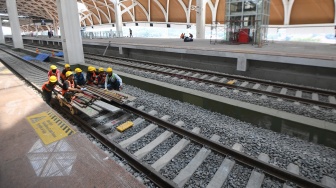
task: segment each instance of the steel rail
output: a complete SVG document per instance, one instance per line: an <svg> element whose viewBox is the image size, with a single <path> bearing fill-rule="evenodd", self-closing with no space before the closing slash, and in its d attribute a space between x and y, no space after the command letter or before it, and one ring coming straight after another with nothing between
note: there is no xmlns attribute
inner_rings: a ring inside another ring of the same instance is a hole
<svg viewBox="0 0 336 188"><path fill-rule="evenodd" d="M190 139L198 144L208 146L212 150L217 152L225 156L227 155L232 157L236 160L248 166L261 169L264 172L272 176L282 180L285 182L288 181L292 182L302 187L327 187L320 183L316 182L304 177L295 174L285 170L281 169L270 164L254 158L243 153L237 151L199 135L180 127L176 126L173 124L161 119L151 115L145 112L128 105L123 105L118 104L114 105L124 109L153 122L160 126L166 128L164 129L170 130L179 135L186 138Z"/></svg>
<svg viewBox="0 0 336 188"><path fill-rule="evenodd" d="M125 149L121 147L116 143L114 141L110 141L106 136L102 134L97 131L93 130L89 124L78 116L72 115L69 109L63 108L58 107L60 106L54 106L59 110L63 111L66 116L70 119L74 121L93 136L101 142L107 147L114 151L116 154L127 161L127 163L139 171L143 173L151 180L157 185L164 188L169 187L177 187L177 185L172 181L166 178L152 168L148 165L142 162L135 157ZM35 88L39 93L43 93L42 92L41 88L32 83L26 78L10 66L0 57L1 62L9 69L18 76L23 79L29 84Z"/></svg>
<svg viewBox="0 0 336 188"><path fill-rule="evenodd" d="M159 66L177 69L185 71L193 72L203 74L209 74L214 76L223 77L227 77L233 79L245 81L249 81L251 83L260 83L265 85L269 85L281 87L298 90L305 92L316 93L322 95L329 95L336 96L336 91L323 90L319 89L311 88L297 85L293 85L285 83L280 83L264 80L253 78L243 77L235 75L231 75L222 73L218 73L210 71L204 70L196 70L191 68L181 67L173 65L165 65L157 63L150 62L148 61L144 61L127 58L111 56L105 56L105 55L101 57L111 58L129 61L138 62L155 66ZM100 55L89 53L90 52L85 52L84 54L96 56ZM114 63L126 66L130 66L121 63L113 62ZM41 49L52 50L49 48L41 47ZM33 45L28 45L26 46L30 46L37 47ZM57 48L55 49L59 49L63 50L61 48ZM113 63L109 61L108 61L109 63Z"/></svg>
<svg viewBox="0 0 336 188"><path fill-rule="evenodd" d="M188 76L184 76L178 75L174 73L169 73L156 70L154 70L147 68L140 67L133 65L124 65L123 63L113 62L115 64L126 66L133 68L144 70L161 74L170 75L170 76L184 78L188 80L192 80L200 82L207 83L220 86L234 89L238 89L242 91L246 91L251 92L257 94L264 94L268 96L270 96L288 99L292 101L299 101L310 105L312 104L327 108L336 108L336 104L319 101L315 101L315 100L297 97L278 93L274 93L269 91L258 90L256 89L243 87L215 81L213 81L205 79L196 78ZM109 61L107 60L97 59L99 58L86 57L86 58L98 61L101 61L110 63L113 63Z"/></svg>
<svg viewBox="0 0 336 188"><path fill-rule="evenodd" d="M289 181L294 183L302 187L327 187L319 183L274 166L256 159L245 154L234 150L230 148L218 143L204 137L191 132L185 129L168 122L128 105L115 103L114 106L120 107L137 115L146 118L146 119L159 125L160 126L172 131L177 134L183 137L187 137L196 143L207 146L211 149L223 155L227 155L233 157L235 160L248 166L261 169L264 172L272 176L285 181ZM119 146L115 143L110 141L107 137L100 133L96 131L92 130L91 126L77 116L71 115L70 119L72 118L79 122L79 125L84 125L83 128L89 132L103 143L108 147L113 149L116 153L120 153L120 156L126 159L130 164L132 166L140 171L145 173L152 181L156 183L161 187L176 187L176 184L165 178L160 174L146 164L139 161L124 149ZM41 89L33 85L40 93ZM19 76L20 74L13 69ZM68 115L71 113L64 113ZM28 83L32 84L28 80Z"/></svg>
<svg viewBox="0 0 336 188"><path fill-rule="evenodd" d="M118 59L129 61L139 62L152 65L165 67L177 69L185 71L187 71L204 74L208 74L220 77L227 77L233 79L248 81L252 83L261 83L265 85L267 84L269 85L288 88L293 89L299 90L305 92L309 92L316 93L324 95L336 95L336 91L331 91L312 88L304 87L305 86L293 85L284 83L280 83L264 80L253 78L243 77L234 75L230 75L222 73L218 73L210 71L204 70L197 70L190 68L181 67L173 65L165 65L157 63L150 62L148 61L144 61L127 58L111 56L102 56L102 57ZM91 53L85 52L85 54L90 55L98 56L97 54L93 54Z"/></svg>

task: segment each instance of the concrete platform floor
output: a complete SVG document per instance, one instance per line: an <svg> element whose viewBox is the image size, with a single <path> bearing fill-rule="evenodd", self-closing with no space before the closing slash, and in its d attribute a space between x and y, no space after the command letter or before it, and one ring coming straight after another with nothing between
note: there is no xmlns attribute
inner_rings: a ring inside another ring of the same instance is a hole
<svg viewBox="0 0 336 188"><path fill-rule="evenodd" d="M108 158L107 155L94 145L81 133L72 126L76 133L61 140L45 146L25 117L50 110L50 107L30 88L0 63L0 166L0 187L78 187L138 187L146 187L115 162Z"/></svg>
<svg viewBox="0 0 336 188"><path fill-rule="evenodd" d="M270 41L260 49L258 46L249 44L232 45L226 44L210 44L210 39L195 39L194 42L185 42L181 39L153 38L130 38L126 37L124 38L93 39L83 39L84 44L92 43L105 44L107 45L109 41L115 46L123 46L127 45L138 46L141 50L141 46L146 47L173 48L184 50L196 50L215 51L219 51L237 53L253 54L266 55L271 55L291 57L298 57L319 59L330 60L336 60L336 54L334 53L336 50L336 38L335 40L335 44L313 43L305 42L282 42L276 41L274 42ZM50 38L40 37L40 39L52 41L60 41L60 38ZM34 37L24 37L24 39L37 39Z"/></svg>

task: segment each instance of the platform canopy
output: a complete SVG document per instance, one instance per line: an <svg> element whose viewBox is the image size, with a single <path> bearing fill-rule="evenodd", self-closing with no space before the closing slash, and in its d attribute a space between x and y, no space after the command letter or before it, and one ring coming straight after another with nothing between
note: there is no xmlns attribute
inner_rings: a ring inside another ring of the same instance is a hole
<svg viewBox="0 0 336 188"><path fill-rule="evenodd" d="M122 15L122 22L138 22L161 23L173 23L192 24L196 22L196 15L195 6L197 0L120 0L121 11ZM272 0L270 7L270 25L305 24L313 24L336 23L336 0ZM28 17L24 18L20 18L21 27L23 31L31 31L51 29L54 25L58 26L58 18L56 4L56 0L16 0L19 15ZM78 2L84 4L86 8L79 11L81 24L83 27L104 24L111 24L115 22L114 3L115 0L78 0ZM219 22L224 21L226 6L225 0L206 0L206 24L210 24L217 20ZM32 19L35 20L41 19L52 20L54 24L37 27L32 23ZM0 13L7 14L6 4L6 0L0 0Z"/></svg>

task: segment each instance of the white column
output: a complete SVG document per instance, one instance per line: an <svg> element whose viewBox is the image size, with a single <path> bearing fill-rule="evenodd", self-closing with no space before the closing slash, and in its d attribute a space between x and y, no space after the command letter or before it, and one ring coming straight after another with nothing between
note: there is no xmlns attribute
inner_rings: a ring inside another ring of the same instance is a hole
<svg viewBox="0 0 336 188"><path fill-rule="evenodd" d="M78 10L77 1L75 0L60 0L61 10L62 14L62 18L60 21L61 24L63 21L63 28L65 36L65 40L61 41L66 44L66 48L69 62L69 64L84 64L84 56L83 49L82 40L80 32L80 23L78 14Z"/></svg>
<svg viewBox="0 0 336 188"><path fill-rule="evenodd" d="M61 29L61 36L64 55L68 54L67 55L67 62L70 64L84 64L84 57L83 50L82 41L80 33L80 24L78 16L78 12L77 3L75 0L57 0L58 9L59 13L59 22Z"/></svg>
<svg viewBox="0 0 336 188"><path fill-rule="evenodd" d="M5 43L3 32L2 25L2 20L0 16L0 43L3 44Z"/></svg>
<svg viewBox="0 0 336 188"><path fill-rule="evenodd" d="M61 8L61 4L60 0L56 0L56 3L58 15L59 24L60 28L60 32L62 45L64 60L67 63L69 63L68 53L66 44L66 40L64 28L63 19Z"/></svg>
<svg viewBox="0 0 336 188"><path fill-rule="evenodd" d="M114 5L115 9L115 20L117 35L118 37L122 37L122 18L120 4L120 0L116 0Z"/></svg>
<svg viewBox="0 0 336 188"><path fill-rule="evenodd" d="M54 36L58 36L58 25L56 24L56 20L53 20L53 25L54 29L53 33L54 31Z"/></svg>
<svg viewBox="0 0 336 188"><path fill-rule="evenodd" d="M18 17L17 9L16 0L6 0L7 9L11 28L12 36L14 47L15 48L24 48L23 45L23 41L22 39L20 25Z"/></svg>
<svg viewBox="0 0 336 188"><path fill-rule="evenodd" d="M204 39L205 37L205 14L206 6L205 8L206 1L204 0L196 0L196 33L196 38L200 39Z"/></svg>
<svg viewBox="0 0 336 188"><path fill-rule="evenodd" d="M282 0L284 9L284 25L289 25L290 23L291 11L295 0Z"/></svg>

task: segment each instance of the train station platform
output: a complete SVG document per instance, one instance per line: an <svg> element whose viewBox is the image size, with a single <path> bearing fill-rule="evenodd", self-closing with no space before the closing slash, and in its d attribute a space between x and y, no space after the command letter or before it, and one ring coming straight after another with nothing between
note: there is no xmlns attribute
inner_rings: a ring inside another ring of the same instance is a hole
<svg viewBox="0 0 336 188"><path fill-rule="evenodd" d="M126 38L88 39L83 39L84 52L99 54L104 54L110 56L121 57L158 63L174 65L207 70L256 78L277 81L322 88L327 89L336 89L333 83L336 81L334 76L336 71L336 39L334 44L311 43L305 42L274 42L270 41L261 48L257 46L249 44L232 45L228 44L210 44L210 39L196 39L192 42L184 42L180 39L154 38ZM51 47L55 46L62 47L61 38L33 37L23 37L24 44L29 44L47 46ZM7 43L11 41L11 36L6 36Z"/></svg>
<svg viewBox="0 0 336 188"><path fill-rule="evenodd" d="M79 131L50 108L34 90L30 88L3 65L0 62L0 160L0 187L129 187L145 187L142 183L137 180L123 168L114 161L110 159L108 155L88 140L86 136ZM48 130L42 128L49 128L45 123L43 114L53 114L53 120L63 122L67 128L66 135L59 134L51 125ZM56 140L52 140L51 136L56 137ZM56 134L54 135L46 134L49 132ZM43 144L46 142L50 144Z"/></svg>

